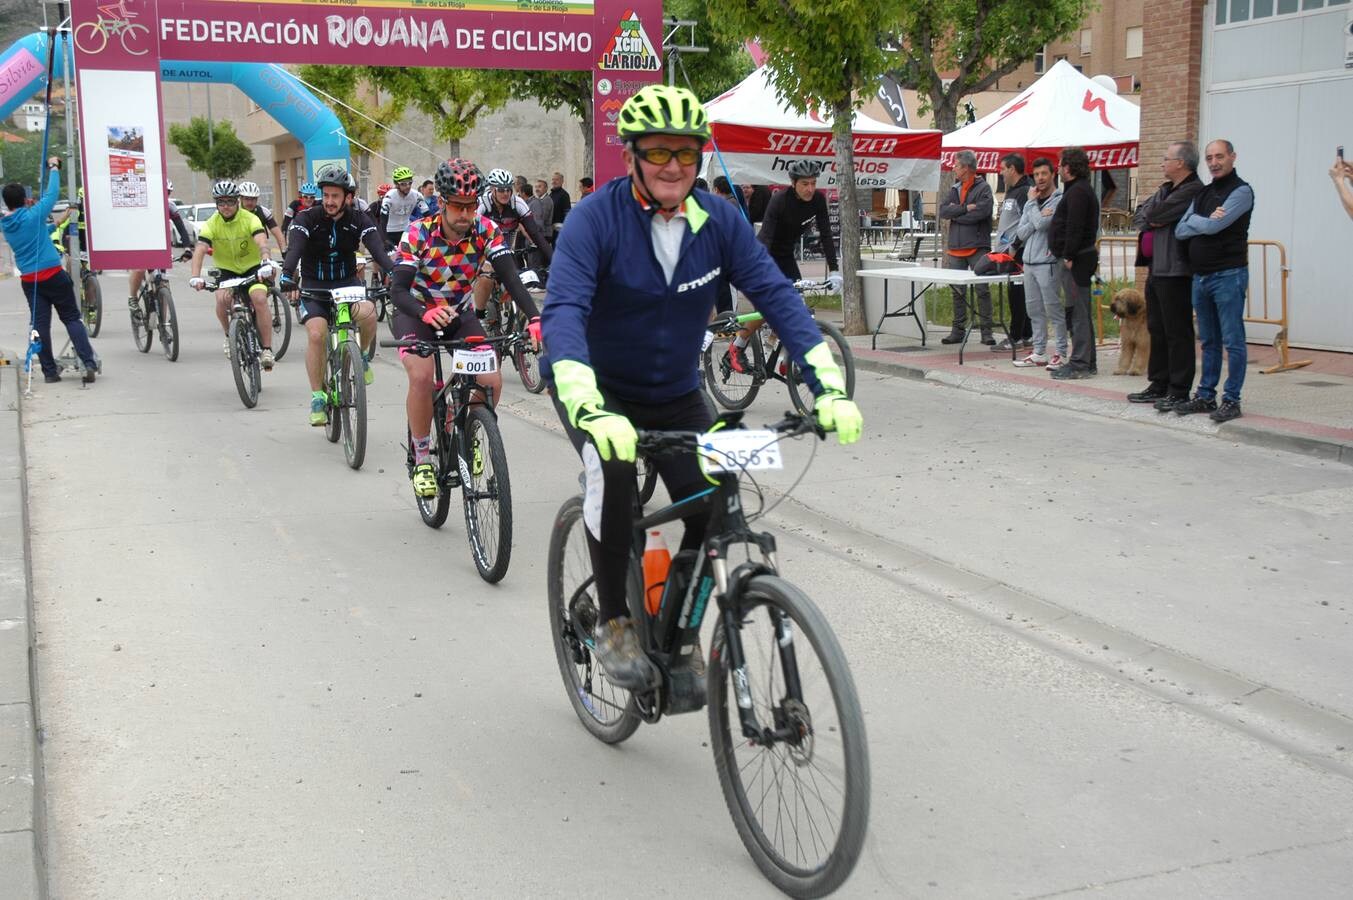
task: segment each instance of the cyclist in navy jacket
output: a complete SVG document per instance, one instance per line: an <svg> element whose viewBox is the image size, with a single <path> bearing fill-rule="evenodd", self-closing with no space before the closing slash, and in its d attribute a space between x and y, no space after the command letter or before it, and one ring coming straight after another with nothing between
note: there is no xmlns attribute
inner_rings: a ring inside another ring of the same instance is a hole
<svg viewBox="0 0 1353 900"><path fill-rule="evenodd" d="M608 678L622 688L635 688L647 682L648 665L626 607L625 593L635 490L636 426L647 429L706 430L714 421L713 411L699 385L698 362L705 332L724 278L745 294L778 333L818 398L815 409L820 425L837 431L842 444L857 440L862 425L859 410L846 396L844 379L806 308L736 208L706 192L693 189L703 145L709 138L708 118L695 95L682 88L650 84L625 102L616 130L624 140L628 176L612 180L574 208L557 241L541 323L546 352L542 367L560 416L585 465L590 514L585 517L598 599L597 654ZM671 497L684 498L708 486L694 454L654 460ZM682 549L698 548L703 540L704 518L686 518ZM691 667L702 675L704 664L697 648Z"/></svg>

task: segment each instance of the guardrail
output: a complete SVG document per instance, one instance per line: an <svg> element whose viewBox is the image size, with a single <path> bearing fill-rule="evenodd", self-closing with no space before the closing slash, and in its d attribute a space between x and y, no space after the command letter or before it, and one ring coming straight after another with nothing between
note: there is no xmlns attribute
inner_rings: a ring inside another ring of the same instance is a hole
<svg viewBox="0 0 1353 900"><path fill-rule="evenodd" d="M1261 374L1270 374L1304 367L1311 364L1311 360L1291 361L1288 341L1289 307L1288 281L1290 274L1285 246L1281 242L1268 240L1249 240L1251 277L1247 289L1245 323L1272 326L1278 328L1272 343L1279 356L1278 364L1261 370ZM1136 236L1108 236L1099 237L1100 275L1105 283L1122 280L1135 281ZM1098 345L1104 345L1104 315L1112 298L1106 290L1095 308ZM1271 303L1272 289L1276 289L1278 300ZM1258 259L1253 258L1257 248Z"/></svg>

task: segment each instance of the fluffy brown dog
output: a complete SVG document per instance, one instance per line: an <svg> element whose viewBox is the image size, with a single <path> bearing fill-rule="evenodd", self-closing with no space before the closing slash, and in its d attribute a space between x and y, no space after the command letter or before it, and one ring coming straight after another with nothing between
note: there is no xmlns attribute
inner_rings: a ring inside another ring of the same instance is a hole
<svg viewBox="0 0 1353 900"><path fill-rule="evenodd" d="M1134 289L1123 289L1116 293L1110 305L1111 311L1120 324L1120 353L1117 367L1112 374L1142 375L1145 371L1150 353L1150 337L1147 326L1145 300L1141 292Z"/></svg>

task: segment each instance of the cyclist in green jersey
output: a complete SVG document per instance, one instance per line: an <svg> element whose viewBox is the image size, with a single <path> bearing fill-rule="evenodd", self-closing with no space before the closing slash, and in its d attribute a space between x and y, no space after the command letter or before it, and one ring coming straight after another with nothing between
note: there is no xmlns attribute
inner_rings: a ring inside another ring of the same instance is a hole
<svg viewBox="0 0 1353 900"><path fill-rule="evenodd" d="M203 259L210 249L222 279L253 275L269 280L274 272L263 224L254 214L240 208L238 186L231 180L220 180L213 185L213 193L217 210L200 229L191 265L190 287L199 291L205 289L205 281L201 276ZM272 328L263 326L272 321L266 285L257 282L248 287L263 350L260 361L264 370L272 370L274 357L271 347ZM224 333L228 333L228 320L232 290L223 289L216 291L216 313ZM230 344L227 336L223 348L227 358L230 353Z"/></svg>

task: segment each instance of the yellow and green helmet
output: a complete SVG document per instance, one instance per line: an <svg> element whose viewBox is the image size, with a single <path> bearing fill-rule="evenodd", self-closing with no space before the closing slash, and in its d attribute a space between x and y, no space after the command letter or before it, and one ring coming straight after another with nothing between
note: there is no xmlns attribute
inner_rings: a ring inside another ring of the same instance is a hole
<svg viewBox="0 0 1353 900"><path fill-rule="evenodd" d="M710 139L709 121L703 105L689 89L654 83L643 88L628 99L620 110L617 127L617 134L629 142L646 135L661 134L698 137L702 143Z"/></svg>

